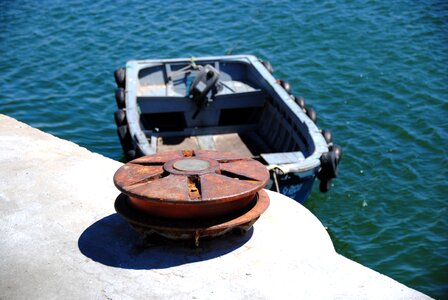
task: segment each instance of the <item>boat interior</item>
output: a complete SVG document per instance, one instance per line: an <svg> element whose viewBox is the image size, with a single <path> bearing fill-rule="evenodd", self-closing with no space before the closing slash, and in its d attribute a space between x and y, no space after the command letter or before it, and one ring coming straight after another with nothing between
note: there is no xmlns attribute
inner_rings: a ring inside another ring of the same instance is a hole
<svg viewBox="0 0 448 300"><path fill-rule="evenodd" d="M237 152L255 158L262 156L266 160L276 160L279 153L289 153L276 162L284 163L288 159L296 162L305 158L313 151L313 143L306 127L297 116L284 102L253 65L240 61L225 61L175 62L168 62L151 65L140 70L138 74L137 101L140 111L140 121L142 129L151 145L157 152L181 149L199 149ZM277 157L266 158L273 153L277 153Z"/></svg>

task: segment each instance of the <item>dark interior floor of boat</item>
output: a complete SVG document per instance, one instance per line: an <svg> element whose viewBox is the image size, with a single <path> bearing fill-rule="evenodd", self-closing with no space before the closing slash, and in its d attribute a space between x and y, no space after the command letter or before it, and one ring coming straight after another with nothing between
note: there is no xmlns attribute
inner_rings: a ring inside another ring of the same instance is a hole
<svg viewBox="0 0 448 300"><path fill-rule="evenodd" d="M277 93L277 87L266 81L253 65L240 61L202 61L200 70L192 69L189 61L151 65L140 70L138 74L135 99L138 108L135 115L139 115L140 128L148 140L148 153L189 149L196 150L211 150L237 153L243 156L259 159L269 165L277 165L301 162L312 152L312 140L307 127L298 117L295 111L291 110L291 105ZM219 80L214 83L210 83L214 77L207 77L210 72L214 74L219 72ZM204 93L205 87L209 89ZM212 64L215 69L211 69Z"/></svg>
<svg viewBox="0 0 448 300"><path fill-rule="evenodd" d="M185 137L159 137L157 140L158 151L166 151L190 149L195 150L212 150L238 153L246 157L258 158L261 153L269 153L271 150L256 133L246 133L242 134L234 133L230 133L226 134L205 135Z"/></svg>

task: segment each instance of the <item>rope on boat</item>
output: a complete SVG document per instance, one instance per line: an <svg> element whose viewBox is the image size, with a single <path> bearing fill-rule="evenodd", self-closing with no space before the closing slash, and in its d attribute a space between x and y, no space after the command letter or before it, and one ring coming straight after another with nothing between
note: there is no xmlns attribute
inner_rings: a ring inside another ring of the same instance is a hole
<svg viewBox="0 0 448 300"><path fill-rule="evenodd" d="M197 66L195 62L196 59L193 55L190 59L191 63L191 66L194 68L192 69L197 69Z"/></svg>
<svg viewBox="0 0 448 300"><path fill-rule="evenodd" d="M177 76L177 75L187 73L187 72L191 67L191 65L188 65L176 71L172 72L171 72L170 76L171 78Z"/></svg>
<svg viewBox="0 0 448 300"><path fill-rule="evenodd" d="M190 59L191 63L188 65L176 71L170 73L169 77L172 78L178 75L187 73L191 70L190 69L196 70L200 68L200 66L196 65L195 61L195 57L191 57Z"/></svg>
<svg viewBox="0 0 448 300"><path fill-rule="evenodd" d="M273 171L273 178L276 190L276 192L280 192L280 190L278 182L277 175L275 171Z"/></svg>

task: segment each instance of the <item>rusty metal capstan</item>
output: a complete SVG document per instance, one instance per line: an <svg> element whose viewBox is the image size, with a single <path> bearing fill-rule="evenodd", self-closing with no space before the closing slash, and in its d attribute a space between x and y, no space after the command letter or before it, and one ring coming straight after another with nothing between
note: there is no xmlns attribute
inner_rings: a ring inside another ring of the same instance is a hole
<svg viewBox="0 0 448 300"><path fill-rule="evenodd" d="M269 174L266 168L259 162L233 153L204 150L185 150L160 153L139 158L124 165L115 173L114 180L115 185L122 193L117 199L115 205L117 212L121 215L137 230L145 235L156 234L173 239L194 239L196 246L199 242L199 238L219 235L233 229L247 231L267 208L269 204L269 199L266 193L262 190L269 180Z"/></svg>

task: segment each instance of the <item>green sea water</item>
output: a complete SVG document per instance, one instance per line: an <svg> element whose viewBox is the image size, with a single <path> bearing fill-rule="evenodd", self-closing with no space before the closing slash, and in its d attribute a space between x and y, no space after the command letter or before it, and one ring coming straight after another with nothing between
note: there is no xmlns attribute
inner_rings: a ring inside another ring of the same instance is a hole
<svg viewBox="0 0 448 300"><path fill-rule="evenodd" d="M331 0L327 1L121 1L3 0L0 4L0 113L6 114L59 137L67 139L114 159L123 159L113 119L115 108L113 70L132 59L182 57L231 54L253 54L272 63L275 77L290 81L294 94L303 96L318 113L318 127L332 129L335 142L343 146L344 154L338 177L329 193L321 194L317 186L305 205L326 225L338 252L358 262L438 299L448 298L448 154L448 5L446 1Z"/></svg>

